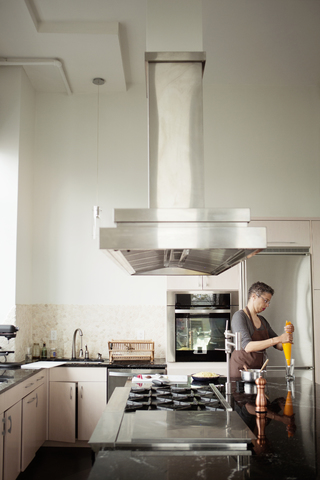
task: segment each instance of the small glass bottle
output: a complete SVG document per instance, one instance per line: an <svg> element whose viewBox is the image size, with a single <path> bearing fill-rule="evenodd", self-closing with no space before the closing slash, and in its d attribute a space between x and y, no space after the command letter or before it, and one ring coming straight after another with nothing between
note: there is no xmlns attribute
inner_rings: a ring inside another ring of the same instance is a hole
<svg viewBox="0 0 320 480"><path fill-rule="evenodd" d="M57 354L56 356L56 349L55 347L51 347L50 352L50 358L56 358Z"/></svg>
<svg viewBox="0 0 320 480"><path fill-rule="evenodd" d="M39 343L35 343L34 342L33 347L32 359L37 360L41 359L40 358L40 350Z"/></svg>
<svg viewBox="0 0 320 480"><path fill-rule="evenodd" d="M41 359L47 359L47 352L46 343L43 343L43 346L41 352Z"/></svg>
<svg viewBox="0 0 320 480"><path fill-rule="evenodd" d="M32 362L32 347L28 347L27 350L27 354L26 352L25 359L26 363L28 363Z"/></svg>

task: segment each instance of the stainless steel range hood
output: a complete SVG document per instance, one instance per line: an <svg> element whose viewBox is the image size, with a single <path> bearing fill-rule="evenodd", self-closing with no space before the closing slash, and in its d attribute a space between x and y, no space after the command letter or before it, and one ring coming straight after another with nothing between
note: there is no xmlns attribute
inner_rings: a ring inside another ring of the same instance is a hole
<svg viewBox="0 0 320 480"><path fill-rule="evenodd" d="M249 257L266 248L266 228L249 227L250 217L250 209L204 209L203 107L202 79L205 63L205 52L172 52L154 53L146 53L146 67L149 126L149 209L115 209L114 214L115 228L100 228L100 247L131 275L217 275ZM220 179L211 179L213 184Z"/></svg>

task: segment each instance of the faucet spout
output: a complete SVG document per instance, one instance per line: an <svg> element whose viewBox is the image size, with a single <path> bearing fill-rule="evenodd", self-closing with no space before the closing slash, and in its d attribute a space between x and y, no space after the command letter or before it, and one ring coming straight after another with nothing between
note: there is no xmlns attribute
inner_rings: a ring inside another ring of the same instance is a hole
<svg viewBox="0 0 320 480"><path fill-rule="evenodd" d="M79 328L77 328L74 332L73 336L72 345L72 354L71 358L74 359L76 359L76 336L78 331L79 333L79 334L81 338L81 346L79 354L80 359L81 358L83 357L82 342L83 333L81 329Z"/></svg>

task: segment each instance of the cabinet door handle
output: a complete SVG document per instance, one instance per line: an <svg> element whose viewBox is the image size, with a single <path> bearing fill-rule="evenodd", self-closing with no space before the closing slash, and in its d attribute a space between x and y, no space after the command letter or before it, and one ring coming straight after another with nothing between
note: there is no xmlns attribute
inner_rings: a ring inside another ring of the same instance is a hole
<svg viewBox="0 0 320 480"><path fill-rule="evenodd" d="M8 419L10 423L10 427L8 429L8 433L11 433L12 429L12 421L11 414L8 418Z"/></svg>
<svg viewBox="0 0 320 480"><path fill-rule="evenodd" d="M80 397L83 398L83 386L81 386L80 391Z"/></svg>
<svg viewBox="0 0 320 480"><path fill-rule="evenodd" d="M27 385L24 387L27 388L31 387L34 383L31 383Z"/></svg>
<svg viewBox="0 0 320 480"><path fill-rule="evenodd" d="M28 404L32 403L35 399L36 401L36 397L34 397L28 401L27 404Z"/></svg>
<svg viewBox="0 0 320 480"><path fill-rule="evenodd" d="M198 287L202 288L202 277L200 276L198 276Z"/></svg>
<svg viewBox="0 0 320 480"><path fill-rule="evenodd" d="M38 406L38 395L36 392L36 409Z"/></svg>
<svg viewBox="0 0 320 480"><path fill-rule="evenodd" d="M5 418L2 418L2 422L3 426L2 430L2 434L4 437L6 428Z"/></svg>
<svg viewBox="0 0 320 480"><path fill-rule="evenodd" d="M72 387L70 387L70 400L72 400Z"/></svg>

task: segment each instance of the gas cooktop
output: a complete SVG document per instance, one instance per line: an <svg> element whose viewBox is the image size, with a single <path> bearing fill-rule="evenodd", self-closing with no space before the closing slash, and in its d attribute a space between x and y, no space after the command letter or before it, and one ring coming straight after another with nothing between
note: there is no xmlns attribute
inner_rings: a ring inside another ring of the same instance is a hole
<svg viewBox="0 0 320 480"><path fill-rule="evenodd" d="M224 385L201 385L197 386L183 385L151 385L149 386L132 386L127 401L125 409L125 413L134 412L141 410L159 410L176 411L180 410L199 411L226 411L226 403L223 394Z"/></svg>

